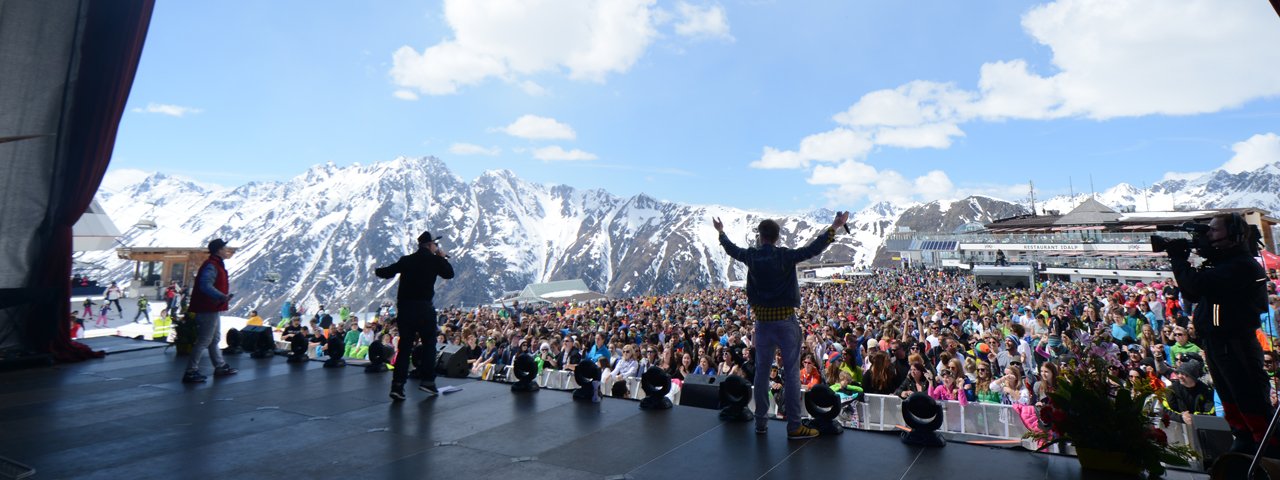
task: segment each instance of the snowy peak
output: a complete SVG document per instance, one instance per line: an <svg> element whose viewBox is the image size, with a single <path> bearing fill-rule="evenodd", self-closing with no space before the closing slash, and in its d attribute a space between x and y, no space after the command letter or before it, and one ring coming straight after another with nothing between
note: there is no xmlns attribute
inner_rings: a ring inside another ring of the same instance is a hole
<svg viewBox="0 0 1280 480"><path fill-rule="evenodd" d="M285 182L252 182L227 191L167 174L116 175L100 193L100 204L119 225L131 225L144 218L156 222L155 230L128 229L120 241L129 246L198 247L219 236L241 249L229 264L240 314L252 306L271 311L286 299L306 305L348 303L358 309L394 297L395 283L374 278L371 271L415 250L417 235L425 230L444 236L443 245L452 257L458 277L438 284L438 305L484 303L532 283L581 278L594 290L617 296L659 294L719 287L745 279L745 267L724 255L711 219L722 218L729 240L743 247L755 243L754 229L763 218L774 218L783 228L782 245L799 248L829 227L835 212L826 208L788 216L717 206L695 206L662 201L642 193L623 199L606 191L527 182L508 170L488 171L468 183L455 175L436 157L398 157L390 161L346 166L320 164ZM863 267L890 263L884 240L896 231L949 233L968 223L984 223L1029 212L1021 205L988 197L975 197L902 206L880 201L850 215L849 234L838 232L837 241L816 262ZM1280 164L1249 172L1215 172L1190 180L1169 180L1144 189L1122 184L1107 190L1098 199L1116 210L1148 205L1153 209L1256 206L1280 212ZM106 266L114 280L128 281L134 268L110 251L82 253L77 259ZM1053 198L1037 207L1068 211L1088 196Z"/></svg>
<svg viewBox="0 0 1280 480"><path fill-rule="evenodd" d="M1276 192L1280 191L1280 162L1253 170L1233 174L1222 170L1215 170L1190 179L1172 179L1156 183L1145 189L1122 183L1106 190L1096 196L1097 200L1119 212L1134 211L1159 211L1254 207L1274 212L1280 211L1280 196ZM1067 196L1054 197L1038 206L1046 210L1058 210L1065 213L1089 198L1090 194L1078 194L1073 197Z"/></svg>

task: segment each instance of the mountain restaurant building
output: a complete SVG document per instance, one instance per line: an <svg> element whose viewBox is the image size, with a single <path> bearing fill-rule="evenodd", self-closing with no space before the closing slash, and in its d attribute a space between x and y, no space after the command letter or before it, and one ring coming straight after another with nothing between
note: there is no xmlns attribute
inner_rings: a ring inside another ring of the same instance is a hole
<svg viewBox="0 0 1280 480"><path fill-rule="evenodd" d="M1065 215L1050 210L1046 215L1025 215L1003 219L977 227L969 224L950 234L894 233L885 245L906 266L971 270L981 284L1025 287L1038 280L1132 283L1171 279L1172 273L1165 254L1151 251L1150 239L1160 225L1179 225L1185 222L1207 223L1217 213L1239 212L1249 224L1259 226L1265 250L1275 251L1273 228L1278 222L1265 209L1253 208L1211 209L1191 211L1160 211L1119 213L1090 197ZM1162 236L1172 238L1189 238L1188 234L1177 232L1158 232ZM1272 262L1265 267L1272 272L1280 267Z"/></svg>
<svg viewBox="0 0 1280 480"><path fill-rule="evenodd" d="M198 269L210 255L208 248L170 247L129 247L115 249L119 259L135 261L131 287L135 294L154 294L157 299L162 297L164 289L172 282L177 282L182 288L191 287ZM233 247L228 248L233 253L237 249Z"/></svg>

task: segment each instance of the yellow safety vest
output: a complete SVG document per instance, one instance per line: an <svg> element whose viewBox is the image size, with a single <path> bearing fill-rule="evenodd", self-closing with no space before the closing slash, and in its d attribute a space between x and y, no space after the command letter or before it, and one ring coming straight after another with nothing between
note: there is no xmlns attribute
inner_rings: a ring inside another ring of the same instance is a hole
<svg viewBox="0 0 1280 480"><path fill-rule="evenodd" d="M168 341L171 333L173 332L172 317L165 316L157 318L153 324L153 339L157 341Z"/></svg>

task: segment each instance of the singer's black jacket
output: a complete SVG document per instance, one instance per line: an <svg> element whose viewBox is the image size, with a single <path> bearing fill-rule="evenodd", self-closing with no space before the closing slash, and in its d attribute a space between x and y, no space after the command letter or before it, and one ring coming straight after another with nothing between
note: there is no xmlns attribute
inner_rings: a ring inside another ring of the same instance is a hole
<svg viewBox="0 0 1280 480"><path fill-rule="evenodd" d="M452 279L454 275L453 267L446 258L433 254L427 248L421 248L415 253L401 257L397 262L391 265L375 269L375 275L381 278L388 279L393 278L396 274L400 274L400 284L398 289L397 300L401 302L408 301L432 301L434 294L434 284L437 278Z"/></svg>

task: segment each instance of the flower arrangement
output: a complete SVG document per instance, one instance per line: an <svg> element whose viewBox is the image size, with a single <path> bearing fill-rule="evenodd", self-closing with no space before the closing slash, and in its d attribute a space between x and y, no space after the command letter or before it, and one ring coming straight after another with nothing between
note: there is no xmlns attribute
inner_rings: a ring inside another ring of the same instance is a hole
<svg viewBox="0 0 1280 480"><path fill-rule="evenodd" d="M1150 478L1160 478L1165 471L1164 464L1185 466L1198 454L1187 444L1170 444L1165 432L1156 426L1146 406L1149 398L1162 398L1165 389L1158 379L1151 377L1132 386L1125 386L1119 375L1111 370L1121 366L1113 345L1106 343L1093 343L1082 359L1074 359L1064 365L1039 414L1044 430L1028 432L1025 436L1042 442L1041 450L1053 445L1069 442L1075 447L1085 468L1095 468L1089 463L1099 456L1114 456L1113 463L1108 469L1136 474L1146 471ZM1167 411L1161 420L1167 428L1170 419ZM1090 345L1087 338L1080 343Z"/></svg>

